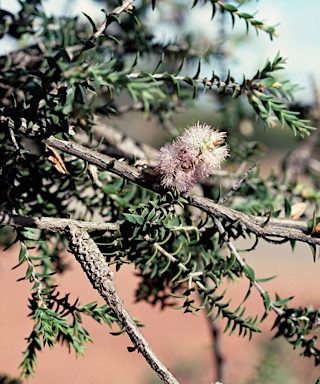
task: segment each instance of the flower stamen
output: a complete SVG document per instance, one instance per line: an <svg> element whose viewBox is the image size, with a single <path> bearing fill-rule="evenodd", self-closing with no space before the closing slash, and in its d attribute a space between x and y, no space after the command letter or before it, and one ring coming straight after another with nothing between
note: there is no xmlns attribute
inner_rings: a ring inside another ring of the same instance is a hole
<svg viewBox="0 0 320 384"><path fill-rule="evenodd" d="M229 148L224 139L227 133L215 130L210 126L206 124L200 124L199 122L195 125L190 127L180 136L175 139L172 143L160 148L159 155L159 168L161 176L161 182L164 187L171 189L176 189L181 192L185 192L192 188L198 181L202 177L211 175L215 169L220 168L220 164L229 154Z"/></svg>

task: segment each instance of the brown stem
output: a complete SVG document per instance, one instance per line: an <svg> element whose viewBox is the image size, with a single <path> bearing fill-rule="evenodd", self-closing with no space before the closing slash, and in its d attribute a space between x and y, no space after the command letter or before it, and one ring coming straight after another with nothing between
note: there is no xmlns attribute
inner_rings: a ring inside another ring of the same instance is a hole
<svg viewBox="0 0 320 384"><path fill-rule="evenodd" d="M178 384L178 382L166 367L162 363L152 349L125 308L115 286L114 279L114 273L110 269L99 249L87 232L80 229L74 225L70 225L65 228L64 233L68 239L70 248L79 263L89 279L94 288L98 291L101 296L115 313L135 347L143 356L148 363L164 383L171 384Z"/></svg>
<svg viewBox="0 0 320 384"><path fill-rule="evenodd" d="M212 337L213 352L214 358L216 365L216 373L217 379L218 381L223 383L224 382L225 372L224 367L225 369L224 360L225 362L224 356L222 351L221 340L221 335L216 323L215 324L215 319L214 314L210 310L211 308L209 304L207 302L206 307L207 312L209 312L210 311L210 316L209 314L208 320Z"/></svg>
<svg viewBox="0 0 320 384"><path fill-rule="evenodd" d="M4 225L22 227L36 228L42 230L59 231L63 231L67 226L72 225L76 225L79 229L86 230L115 231L119 229L120 223L99 223L82 221L78 220L47 217L34 217L15 215L5 213L0 211L0 225Z"/></svg>
<svg viewBox="0 0 320 384"><path fill-rule="evenodd" d="M146 160L147 164L151 166L155 166L157 161L158 151L154 148L147 144L139 142L131 137L107 124L101 119L97 119L98 124L94 128L94 140L91 141L90 146L99 146L99 152L105 153L116 158L123 158L132 160L133 158ZM89 143L89 140L86 134L78 134L77 137L80 137L82 143Z"/></svg>
<svg viewBox="0 0 320 384"><path fill-rule="evenodd" d="M190 200L190 204L217 218L222 218L232 222L237 222L243 229L267 240L271 237L281 238L287 240L295 240L307 243L311 245L320 245L320 239L311 235L306 221L298 220L284 219L250 215L231 209L220 204L216 204L210 199L195 194L191 195L187 193L183 195ZM59 140L53 137L51 137L44 141L49 145L64 152L71 154L90 163L100 167L148 189L155 191L159 189L158 181L154 178L150 177L150 174L129 165L123 162L120 162L109 156L100 154L71 141L65 141Z"/></svg>

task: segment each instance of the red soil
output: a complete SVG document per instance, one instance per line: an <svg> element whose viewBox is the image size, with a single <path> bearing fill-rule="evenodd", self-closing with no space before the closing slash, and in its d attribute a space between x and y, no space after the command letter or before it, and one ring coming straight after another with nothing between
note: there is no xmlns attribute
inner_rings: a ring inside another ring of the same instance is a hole
<svg viewBox="0 0 320 384"><path fill-rule="evenodd" d="M131 267L124 267L117 275L116 283L121 297L130 313L148 326L142 331L159 358L174 372L179 371L181 383L209 384L213 382L215 370L212 361L211 339L208 324L203 313L195 316L171 309L160 311L144 303L135 304L132 293L137 285ZM33 384L73 383L118 384L148 384L155 383L155 376L141 355L135 352L129 354L126 348L132 344L127 336L111 336L107 325L100 325L89 319L84 319L85 326L94 340L94 344L89 344L84 358L76 359L73 352L69 354L65 346L57 346L52 350L46 347L38 356L38 365L35 376L29 382ZM320 262L313 263L310 251L307 246L299 246L293 255L288 246L272 246L260 245L253 255L246 257L246 261L255 268L257 277L279 276L274 280L262 285L274 297L273 292L277 292L283 298L295 295L294 305L308 305L313 303L314 307L320 307ZM7 373L14 377L19 377L18 367L22 358L22 353L26 347L25 339L29 334L33 326L32 321L27 317L30 283L23 281L19 282L15 281L22 276L25 266L14 270L10 269L17 263L17 247L0 254L0 301L1 305L0 320L0 373ZM275 318L274 314L270 314L269 318L262 325L264 333L254 335L252 341L242 337L223 335L222 346L225 357L226 383L248 383L261 357L260 343L271 338L273 334L270 329ZM97 292L95 292L70 253L66 256L72 265L72 271L56 278L60 284L59 289L61 293L71 292L71 300L80 297L82 304L97 300L103 304ZM310 359L298 357L299 351L292 351L289 347L286 358L297 377L297 382L313 384L320 374L319 368L314 368L313 363ZM235 297L232 304L234 308L241 302L248 288L247 284L228 284L228 295ZM248 308L246 314L262 314L262 299L253 291L251 296L245 304ZM225 320L217 323L223 331Z"/></svg>

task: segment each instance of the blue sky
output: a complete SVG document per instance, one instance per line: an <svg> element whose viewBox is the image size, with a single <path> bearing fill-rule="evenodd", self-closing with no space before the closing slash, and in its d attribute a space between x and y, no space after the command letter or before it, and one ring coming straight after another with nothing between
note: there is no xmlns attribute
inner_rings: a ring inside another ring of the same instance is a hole
<svg viewBox="0 0 320 384"><path fill-rule="evenodd" d="M310 0L303 2L299 0L262 0L254 1L250 4L241 8L243 12L253 13L258 10L255 16L258 20L264 21L270 25L277 25L278 37L271 42L267 34L260 32L258 37L253 31L249 35L249 39L245 39L243 43L233 51L235 58L230 63L231 74L238 81L242 81L243 74L250 78L257 70L263 66L267 59L273 60L279 50L283 57L288 59L284 71L278 75L306 88L296 93L296 98L301 101L312 102L312 93L310 89L310 80L313 75L320 88L320 21L319 17L320 11L320 0ZM92 15L98 19L104 17L100 10L101 5L90 0L64 1L48 0L44 3L49 11L63 13L67 11L78 12L83 11ZM202 29L211 33L213 24L210 20L211 13L207 9L199 8L192 12L191 24L188 20L190 28ZM5 9L14 11L19 9L17 2L12 0L0 0L0 5ZM170 38L170 32L166 27L161 28L161 21L155 24L160 26L157 35L161 40ZM236 20L235 33L244 33L246 24L241 20ZM0 53L6 51L11 46L9 41L0 40Z"/></svg>
<svg viewBox="0 0 320 384"><path fill-rule="evenodd" d="M252 65L249 60L246 60L246 64L249 71L251 65L255 68L263 59L263 63L268 58L273 59L279 50L281 55L287 59L287 63L285 67L284 76L292 82L308 88L297 93L297 98L303 101L308 101L312 100L312 92L310 92L310 80L313 75L320 88L320 21L319 17L320 9L320 4L319 0L310 0L303 2L296 0L262 0L252 4L258 7L259 11L256 17L266 20L269 25L274 25L279 24L277 28L279 36L272 41L261 33L258 38L253 38L249 45L242 47L243 52L239 51L238 55L252 58Z"/></svg>

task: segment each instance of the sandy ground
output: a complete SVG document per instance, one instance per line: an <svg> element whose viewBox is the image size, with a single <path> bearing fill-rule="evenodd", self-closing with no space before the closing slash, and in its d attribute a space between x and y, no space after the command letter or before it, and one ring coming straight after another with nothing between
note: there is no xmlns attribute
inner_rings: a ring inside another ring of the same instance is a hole
<svg viewBox="0 0 320 384"><path fill-rule="evenodd" d="M132 292L136 284L131 267L124 267L117 275L116 281L119 292L131 314L148 326L142 330L155 352L172 371L179 374L181 383L190 383L205 384L213 382L215 369L212 360L211 340L208 323L203 314L195 316L170 309L161 311L143 303L135 304ZM139 353L127 353L127 346L132 345L126 335L116 337L109 334L108 325L99 325L89 318L85 322L86 327L93 337L94 344L89 344L84 358L76 359L74 353L69 354L65 346L58 346L52 350L46 347L38 356L38 366L35 377L30 380L31 384L75 383L150 384L157 382L154 374ZM253 254L245 258L255 269L258 277L278 275L277 279L262 286L271 293L276 291L282 298L295 295L294 305L312 304L316 307L320 307L320 262L313 263L311 253L307 246L299 246L295 252L291 254L289 245L279 246L272 246L261 243ZM8 251L0 253L0 301L1 305L0 320L0 371L18 378L22 352L26 346L25 340L32 328L32 323L28 317L28 299L30 286L28 282L15 280L21 277L25 267L11 270L17 262L17 247ZM252 342L245 338L223 335L222 343L225 360L226 383L249 383L258 362L262 355L260 344L271 337L270 329L275 317L272 313L269 318L262 324L263 334L254 335ZM66 258L72 263L72 272L58 277L61 293L71 292L71 298L75 299L79 296L82 303L94 301L102 302L71 255L67 253ZM298 357L298 351L286 350L286 363L298 379L287 384L306 383L313 384L320 374L320 369L313 366L313 362L306 358ZM248 287L247 283L234 285L228 284L228 294L234 297L232 305L237 306L243 298ZM261 313L262 304L258 293L254 292L247 303L247 314ZM223 329L225 321L217 324ZM249 243L237 244L248 247Z"/></svg>

